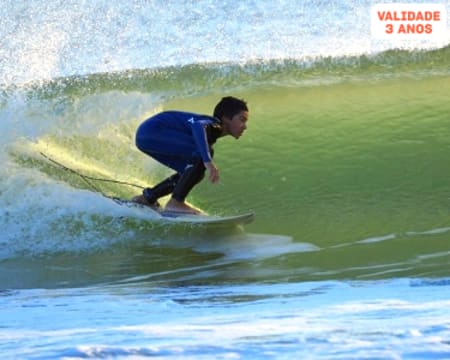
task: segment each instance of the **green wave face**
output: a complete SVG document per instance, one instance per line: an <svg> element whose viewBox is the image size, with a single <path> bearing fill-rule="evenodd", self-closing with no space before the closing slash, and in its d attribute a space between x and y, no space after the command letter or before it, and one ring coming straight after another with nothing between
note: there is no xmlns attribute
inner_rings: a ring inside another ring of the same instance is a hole
<svg viewBox="0 0 450 360"><path fill-rule="evenodd" d="M0 200L3 206L2 226L9 231L8 244L31 233L45 240L54 231L79 240L93 229L111 239L121 232L139 231L139 219L110 226L110 219L116 215L95 191L112 196L131 197L141 190L125 185L93 182L94 187L73 174L50 164L39 153L45 153L67 166L89 176L122 180L146 187L170 173L134 148L134 132L140 122L156 112L166 109L178 109L210 114L215 104L222 96L231 94L246 99L251 110L248 130L239 141L229 138L221 139L216 145L215 161L220 169L222 181L217 187L204 182L193 191L190 201L211 213L232 213L253 210L256 214L256 222L246 228L248 232L289 236L293 241L310 243L323 250L305 255L285 255L283 267L310 266L338 276L386 276L394 265L394 273L438 275L448 275L446 246L450 232L449 211L450 105L448 98L449 81L448 47L437 51L419 52L392 51L368 57L317 59L309 63L288 60L238 64L209 64L55 79L45 84L32 84L23 89L5 89L1 100L4 135L4 164L0 186ZM26 199L27 207L15 205L13 197ZM78 219L69 228L63 225L67 219ZM73 251L70 244L60 251ZM68 207L63 198L71 199Z"/></svg>

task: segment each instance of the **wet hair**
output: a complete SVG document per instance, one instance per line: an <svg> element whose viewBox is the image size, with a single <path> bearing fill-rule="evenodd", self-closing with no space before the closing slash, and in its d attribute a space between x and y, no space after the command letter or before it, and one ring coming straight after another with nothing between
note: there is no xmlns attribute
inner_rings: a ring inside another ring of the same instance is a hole
<svg viewBox="0 0 450 360"><path fill-rule="evenodd" d="M216 106L214 110L213 116L217 118L221 119L225 116L231 119L233 117L237 114L242 111L248 111L247 103L243 100L230 96L226 97L223 97L219 103Z"/></svg>

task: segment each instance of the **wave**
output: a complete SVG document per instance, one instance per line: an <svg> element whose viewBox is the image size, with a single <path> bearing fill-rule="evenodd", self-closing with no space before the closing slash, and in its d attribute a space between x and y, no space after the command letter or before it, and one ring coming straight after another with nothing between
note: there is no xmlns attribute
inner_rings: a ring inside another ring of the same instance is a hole
<svg viewBox="0 0 450 360"><path fill-rule="evenodd" d="M3 88L0 98L0 130L2 134L0 181L0 226L2 230L0 260L9 261L22 257L70 257L80 253L95 257L95 253L117 249L156 249L167 248L176 253L185 251L176 246L181 238L185 247L209 260L215 252L235 262L247 260L277 264L280 274L311 279L333 277L373 277L448 274L445 264L449 254L444 245L448 237L447 203L448 115L447 94L443 90L448 83L450 46L432 51L392 50L370 55L276 59L244 62L216 62L71 76ZM168 173L134 148L134 132L140 121L154 113L169 107L188 108L207 113L224 93L250 98L252 116L248 136L239 147L224 140L218 160L224 172L224 184L218 189L205 185L192 197L195 204L217 213L248 209L257 212L256 220L232 252L226 245L236 237L231 235L208 247L219 236L194 231L190 239L179 229L166 230L147 223L141 214L120 206L101 195L128 197L135 195L139 188L109 183L95 183L95 190L81 178L56 166L41 156L40 152L85 175L125 181L141 186L151 184ZM244 159L240 162L233 161L238 155Z"/></svg>
<svg viewBox="0 0 450 360"><path fill-rule="evenodd" d="M365 54L369 55L392 48L393 44L373 39L369 30L371 3L365 0L353 0L344 2L333 0L327 1L317 0L302 3L292 2L277 3L267 0L239 4L238 11L246 16L245 22L234 16L237 10L234 3L219 4L210 0L194 3L161 4L157 2L126 3L101 0L93 4L68 3L61 0L56 0L51 3L38 0L25 7L18 3L8 2L4 4L4 15L0 21L0 36L2 43L0 50L0 83L10 86L64 77L116 72L123 73L130 69L156 69L206 63L234 63L243 64L257 60L268 61L272 59L292 59L300 61L322 57L339 57ZM428 43L408 41L401 45L408 49L442 47L449 43L448 36L437 43Z"/></svg>
<svg viewBox="0 0 450 360"><path fill-rule="evenodd" d="M76 97L111 91L152 93L155 97L159 95L166 98L185 96L197 96L207 92L215 92L224 90L239 91L245 88L257 86L309 86L348 81L407 76L448 75L448 58L450 54L450 45L436 50L405 50L395 49L373 54L366 54L355 56L316 56L299 59L284 58L265 60L255 60L243 63L219 62L196 63L190 65L143 69L131 69L123 71L61 77L50 80L31 82L24 86L28 97L51 98L65 96ZM21 88L21 86L3 86L2 98L4 103L9 94Z"/></svg>

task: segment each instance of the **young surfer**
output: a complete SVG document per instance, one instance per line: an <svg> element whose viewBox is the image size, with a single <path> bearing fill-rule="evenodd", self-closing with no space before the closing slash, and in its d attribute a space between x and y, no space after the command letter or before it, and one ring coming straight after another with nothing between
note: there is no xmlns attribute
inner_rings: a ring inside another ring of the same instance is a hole
<svg viewBox="0 0 450 360"><path fill-rule="evenodd" d="M185 199L194 186L202 180L207 169L209 181L216 184L219 180L219 171L212 160L214 152L212 146L219 137L230 135L237 139L243 134L247 127L248 115L248 109L246 101L229 96L221 99L214 109L213 117L188 112L174 111L168 111L162 112L144 121L139 127L136 134L136 146L143 152L164 165L177 172L152 188L145 188L142 195L132 198L135 202L155 208L159 208L158 198L171 194L172 195L165 208L166 211L182 212L192 214L197 214L201 212L185 203Z"/></svg>

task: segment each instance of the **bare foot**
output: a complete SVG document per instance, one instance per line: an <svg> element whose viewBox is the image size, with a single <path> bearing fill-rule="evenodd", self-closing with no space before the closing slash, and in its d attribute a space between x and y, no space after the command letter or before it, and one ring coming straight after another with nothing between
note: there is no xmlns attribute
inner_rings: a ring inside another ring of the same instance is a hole
<svg viewBox="0 0 450 360"><path fill-rule="evenodd" d="M168 202L165 207L165 211L172 212L180 212L188 214L196 215L200 215L204 214L201 210L194 208L183 202L180 202L172 198L168 201Z"/></svg>

